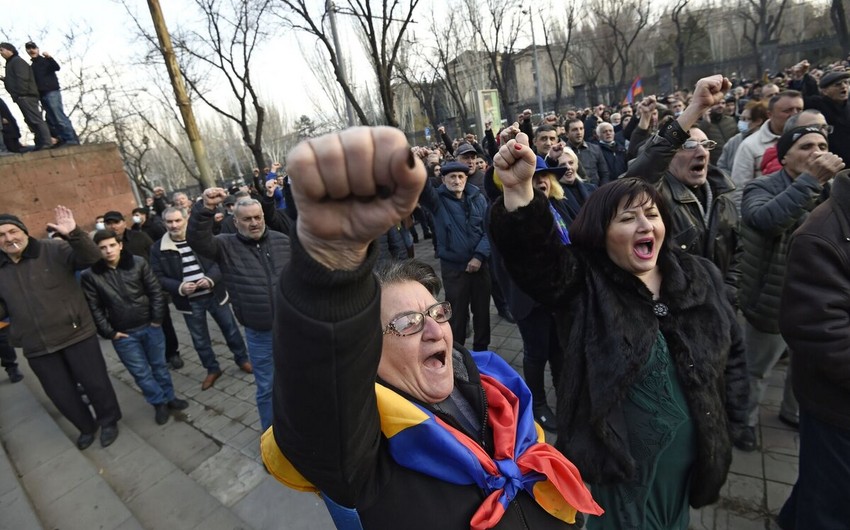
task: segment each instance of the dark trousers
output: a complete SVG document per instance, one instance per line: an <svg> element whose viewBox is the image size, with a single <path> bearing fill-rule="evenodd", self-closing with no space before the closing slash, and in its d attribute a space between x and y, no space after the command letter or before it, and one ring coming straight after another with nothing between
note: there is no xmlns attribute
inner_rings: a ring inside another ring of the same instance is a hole
<svg viewBox="0 0 850 530"><path fill-rule="evenodd" d="M553 314L541 306L536 306L525 318L517 320L517 326L523 341L523 363L524 377L533 397L535 405L546 403L544 375L545 365L549 361L553 384L557 388L563 362L563 355L557 333L556 323Z"/></svg>
<svg viewBox="0 0 850 530"><path fill-rule="evenodd" d="M807 529L830 530L850 530L850 504L847 499L850 488L850 430L846 430L818 420L801 408L800 415L800 446L798 479L788 499L781 510L778 519L779 524L783 530L800 530Z"/></svg>
<svg viewBox="0 0 850 530"><path fill-rule="evenodd" d="M161 327L165 337L165 358L167 362L180 355L179 350L179 345L171 315L169 305L165 303L165 312Z"/></svg>
<svg viewBox="0 0 850 530"><path fill-rule="evenodd" d="M19 97L16 102L20 109L26 123L35 136L36 144L37 147L48 147L52 145L50 132L47 125L42 117L39 101L38 97Z"/></svg>
<svg viewBox="0 0 850 530"><path fill-rule="evenodd" d="M0 365L4 368L10 368L17 367L16 351L11 346L8 339L9 329L7 325L6 327L0 328Z"/></svg>
<svg viewBox="0 0 850 530"><path fill-rule="evenodd" d="M28 359L29 365L39 380L46 394L61 413L82 433L94 433L98 425L103 426L115 424L121 417L121 411L113 388L110 381L96 334L92 336L56 352ZM82 385L96 414L96 419L88 406L83 401L77 387L78 383Z"/></svg>
<svg viewBox="0 0 850 530"><path fill-rule="evenodd" d="M489 348L490 336L490 274L487 266L485 262L476 273L468 273L462 270L442 269L442 275L446 298L452 307L452 316L450 320L450 324L454 337L454 341L463 345L465 341L469 310L471 308L473 316L473 351L485 351Z"/></svg>

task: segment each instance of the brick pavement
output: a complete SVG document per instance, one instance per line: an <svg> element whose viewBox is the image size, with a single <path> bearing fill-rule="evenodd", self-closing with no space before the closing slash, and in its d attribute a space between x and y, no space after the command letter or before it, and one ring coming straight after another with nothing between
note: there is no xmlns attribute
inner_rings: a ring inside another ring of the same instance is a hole
<svg viewBox="0 0 850 530"><path fill-rule="evenodd" d="M786 499L797 473L798 435L777 420L785 367L780 367L773 376L764 402L759 433L762 450L747 454L735 450L731 471L719 503L698 511L692 510L691 529L740 530L777 528L771 520ZM200 384L206 373L191 345L190 337L180 314L173 310L173 318L185 367L172 372L177 395L189 401L190 407L176 417L221 445L220 465L227 466L227 454L246 456L260 465L259 446L260 427L254 399L253 377L240 371L235 364L215 323L210 319L210 329L214 348L225 373L210 390L200 391ZM516 326L500 319L491 303L492 348L521 372L522 343ZM307 493L287 497L288 512L286 528L316 528L315 512L316 498ZM121 364L108 342L102 342L109 372L135 389L132 379ZM417 257L439 268L428 240L416 244ZM262 490L261 494L273 499L277 494L276 483L263 482L246 484L244 488ZM550 381L548 391L551 406L556 402ZM554 435L547 434L548 441L554 441Z"/></svg>

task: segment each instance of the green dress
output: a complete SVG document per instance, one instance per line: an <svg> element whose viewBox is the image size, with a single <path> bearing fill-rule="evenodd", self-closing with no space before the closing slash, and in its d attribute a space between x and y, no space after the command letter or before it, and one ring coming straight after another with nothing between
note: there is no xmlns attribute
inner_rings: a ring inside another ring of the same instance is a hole
<svg viewBox="0 0 850 530"><path fill-rule="evenodd" d="M594 498L607 513L600 517L589 517L586 527L591 530L687 530L689 522L689 496L690 474L696 451L696 440L693 422L664 337L659 330L656 342L645 365L623 404L631 455L635 459L637 470L634 482L611 485L590 485Z"/></svg>

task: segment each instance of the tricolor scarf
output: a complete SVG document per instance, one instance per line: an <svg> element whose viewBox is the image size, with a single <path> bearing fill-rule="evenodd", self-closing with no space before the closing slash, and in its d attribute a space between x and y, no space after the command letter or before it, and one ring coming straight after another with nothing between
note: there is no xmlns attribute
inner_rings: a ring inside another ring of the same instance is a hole
<svg viewBox="0 0 850 530"><path fill-rule="evenodd" d="M543 432L533 421L531 393L517 372L500 357L492 352L470 352L481 374L481 383L487 397L488 420L493 432L494 454L491 458L482 447L464 433L446 423L425 407L412 402L386 387L376 383L376 393L383 434L387 438L391 455L398 464L421 473L458 485L476 485L488 495L470 520L470 528L475 530L492 528L498 524L510 503L524 489L541 507L553 516L568 523L574 523L577 511L600 516L604 512L594 500L582 480L579 471L558 451L544 442ZM293 477L292 472L297 473L288 462L282 463L278 460L282 458L270 428L262 439L263 458L273 475L286 485L305 491L306 479Z"/></svg>

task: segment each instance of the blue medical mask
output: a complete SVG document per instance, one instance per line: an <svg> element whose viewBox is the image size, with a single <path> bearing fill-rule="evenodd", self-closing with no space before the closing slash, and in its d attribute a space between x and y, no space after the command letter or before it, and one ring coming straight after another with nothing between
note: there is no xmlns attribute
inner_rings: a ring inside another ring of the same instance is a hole
<svg viewBox="0 0 850 530"><path fill-rule="evenodd" d="M749 128L749 126L750 122L739 120L737 123L737 127L740 132L742 133L746 132Z"/></svg>

